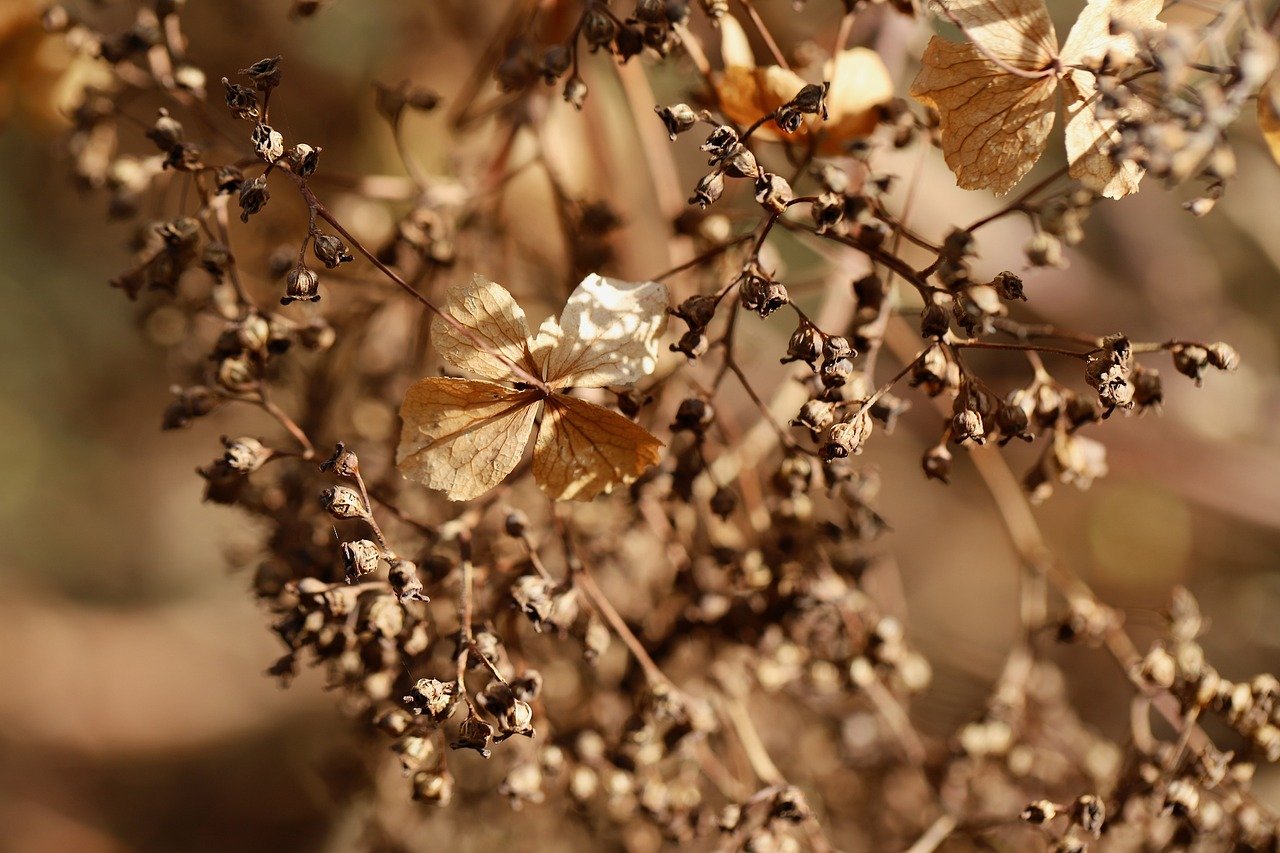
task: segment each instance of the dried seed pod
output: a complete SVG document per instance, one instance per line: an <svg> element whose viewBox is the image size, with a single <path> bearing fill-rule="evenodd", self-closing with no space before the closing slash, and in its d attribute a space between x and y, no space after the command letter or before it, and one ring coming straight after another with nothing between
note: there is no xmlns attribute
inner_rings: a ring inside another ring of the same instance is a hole
<svg viewBox="0 0 1280 853"><path fill-rule="evenodd" d="M353 489L345 486L335 486L324 490L320 495L321 504L330 515L338 519L348 519L363 518L367 516L367 510L359 493Z"/></svg>
<svg viewBox="0 0 1280 853"><path fill-rule="evenodd" d="M354 584L362 577L377 571L381 556L381 552L378 546L372 540L362 539L342 543L341 550L347 583Z"/></svg>

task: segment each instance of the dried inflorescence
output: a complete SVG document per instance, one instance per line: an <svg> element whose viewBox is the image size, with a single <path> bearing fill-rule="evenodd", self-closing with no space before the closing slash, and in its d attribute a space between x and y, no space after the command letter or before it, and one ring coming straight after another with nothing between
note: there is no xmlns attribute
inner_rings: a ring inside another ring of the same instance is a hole
<svg viewBox="0 0 1280 853"><path fill-rule="evenodd" d="M352 713L386 735L414 799L448 805L464 749L504 765L496 791L516 808L559 798L592 828L653 826L667 839L749 849L830 849L826 830L840 825L864 848L932 850L948 838L1025 840L1028 823L1060 850L1083 850L1105 832L1131 846L1274 843L1275 818L1248 793L1254 762L1280 760L1280 682L1268 674L1238 684L1217 675L1197 641L1205 624L1189 591L1176 591L1166 639L1139 657L1119 615L1051 559L1034 526L1013 531L1026 572L1021 637L982 709L950 739L924 734L911 716L933 675L902 619L878 604L861 584L888 524L876 509L879 475L857 457L889 436L911 405L934 409L922 476L945 483L968 451L1003 503L1015 498L999 449L1016 441L1037 448L1023 491L1040 502L1062 483L1084 488L1108 471L1101 421L1161 406L1160 356L1197 383L1240 362L1229 344L1067 331L1034 315L1034 268L1064 265L1095 203L1137 191L1141 175L1207 184L1192 213L1206 214L1235 173L1225 130L1275 66L1274 43L1249 15L1218 15L1203 36L1158 21L1159 2L1092 0L1060 50L1043 2L931 4L962 32L963 44L934 37L906 102L876 52L845 43L895 15L919 15L914 3L847 2L836 45L792 65L752 3L741 0L743 19L770 54L762 63L729 2L558 0L512 6L474 78L495 80L494 102L404 82L369 95L398 146L408 177L329 175L336 158L290 133L290 113L304 108L284 56L267 57L227 76L186 63L181 3L144 4L122 32L55 15L56 30L112 67L114 85L85 90L69 141L76 178L109 194L112 217L134 220L177 181L185 202L137 226L136 261L111 283L145 305L175 304L217 331L173 349L179 383L162 424L181 429L223 408L258 408L279 425L278 438L236 437L200 472L210 501L235 505L256 520L264 554L253 582L287 651L270 672L286 682L302 667L319 667ZM708 159L684 210L668 209L672 268L610 278L631 204L611 186L571 192L547 154L557 97L590 112L604 62L585 63L589 53L676 69L683 101L651 104L628 67L621 98L673 146L645 148L653 162L696 146ZM929 237L914 230L883 152L938 143L961 186L1011 191L1047 146L1058 88L1066 92L1068 164L986 217ZM1129 673L1135 695L1131 739L1113 743L1081 723L1045 647L1052 637L1111 652ZM514 263L494 201L523 168L511 155L524 135L554 192L540 218L562 229L566 257ZM758 726L761 699L805 722L786 742L809 739L872 785L854 798L842 782L771 751ZM1016 214L1031 222L1024 250L1033 273L978 274L985 225ZM409 115L447 109L457 175L430 176L411 155ZM774 236L784 229L825 255L866 263L855 277L833 263L820 291L789 277ZM767 389L743 351L746 314L768 325L787 378ZM585 277L558 318L531 332L517 299L476 270L502 270L523 301L559 307L554 282ZM334 211L350 200L383 207L396 224L373 245ZM299 203L308 217L282 252L263 225ZM1198 725L1217 715L1242 744L1225 752ZM983 356L1005 358L1028 378L978 368ZM1176 727L1172 742L1151 733L1153 710ZM815 38L814 13L799 3L794 25ZM128 123L143 125L148 145L125 142ZM297 3L295 17L323 14L325 2ZM1033 517L1002 504L1011 527ZM679 328L658 347L668 312Z"/></svg>

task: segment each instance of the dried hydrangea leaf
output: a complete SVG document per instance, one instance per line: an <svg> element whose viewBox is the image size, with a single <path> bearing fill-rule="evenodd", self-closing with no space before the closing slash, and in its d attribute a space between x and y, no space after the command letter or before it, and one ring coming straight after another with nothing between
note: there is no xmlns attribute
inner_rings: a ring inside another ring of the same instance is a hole
<svg viewBox="0 0 1280 853"><path fill-rule="evenodd" d="M494 488L516 467L529 441L539 395L534 391L517 391L489 382L435 377L422 379L409 388L401 409L403 428L397 452L397 466L407 478L444 492L450 500L470 500Z"/></svg>
<svg viewBox="0 0 1280 853"><path fill-rule="evenodd" d="M997 196L1006 193L1028 172L1043 153L1054 121L1053 100L1058 80L1052 75L1025 77L1010 73L984 55L983 49L1007 65L1033 74L1051 67L1056 60L1056 36L1043 0L1000 0L996 2L948 3L946 9L983 48L971 43L953 43L937 36L931 39L922 58L922 69L911 85L910 95L939 112L943 156L963 189L991 189Z"/></svg>
<svg viewBox="0 0 1280 853"><path fill-rule="evenodd" d="M666 287L656 282L633 283L591 274L581 282L571 295L559 319L544 322L533 345L534 359L544 380L553 387L598 387L632 384L656 368L659 338L665 329L668 301Z"/></svg>
<svg viewBox="0 0 1280 853"><path fill-rule="evenodd" d="M1260 129L1272 155L1276 162L1280 165L1280 86L1277 86L1277 77L1272 77L1263 87L1257 97L1257 116Z"/></svg>
<svg viewBox="0 0 1280 853"><path fill-rule="evenodd" d="M543 491L554 499L587 501L619 484L631 483L646 470L658 462L661 442L642 428L615 412L566 395L554 394L546 401L545 413L535 447L533 467L534 476Z"/></svg>
<svg viewBox="0 0 1280 853"><path fill-rule="evenodd" d="M456 285L449 290L447 297L447 312L476 337L469 337L436 316L432 324L433 341L442 358L458 369L492 380L510 379L512 371L499 355L516 364L528 364L528 327L524 312L505 288L477 274L470 283ZM478 341L483 343L488 349L477 346Z"/></svg>
<svg viewBox="0 0 1280 853"><path fill-rule="evenodd" d="M1117 199L1137 191L1144 170L1131 160L1117 164L1110 154L1119 140L1116 118L1100 118L1097 113L1097 88L1095 74L1082 69L1070 69L1064 76L1064 90L1067 110L1066 147L1071 176L1104 197ZM1163 5L1161 0L1091 0L1072 27L1062 50L1062 65L1096 64L1105 57L1112 68L1122 68L1137 59L1138 47L1135 37L1126 32L1111 34L1112 20L1123 21L1127 28L1152 30L1163 28L1164 24L1156 19ZM1126 119L1139 118L1133 113L1146 105L1134 98Z"/></svg>

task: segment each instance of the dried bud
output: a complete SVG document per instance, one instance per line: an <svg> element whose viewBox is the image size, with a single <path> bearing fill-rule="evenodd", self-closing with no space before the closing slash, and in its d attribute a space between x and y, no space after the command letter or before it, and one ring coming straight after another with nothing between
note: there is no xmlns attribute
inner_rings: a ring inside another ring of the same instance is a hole
<svg viewBox="0 0 1280 853"><path fill-rule="evenodd" d="M727 154L720 162L719 167L723 173L733 178L756 178L759 174L760 170L754 154L744 145L738 144L731 148Z"/></svg>
<svg viewBox="0 0 1280 853"><path fill-rule="evenodd" d="M593 52L603 47L608 48L618 34L618 28L613 15L603 8L592 4L587 10L582 19L582 34L589 47Z"/></svg>
<svg viewBox="0 0 1280 853"><path fill-rule="evenodd" d="M1216 342L1208 346L1208 361L1215 368L1225 371L1234 371L1239 367L1240 359L1238 352L1231 346L1223 342Z"/></svg>
<svg viewBox="0 0 1280 853"><path fill-rule="evenodd" d="M829 462L860 453L865 442L872 432L873 421L867 412L859 412L851 420L835 423L828 428L819 452L824 461Z"/></svg>
<svg viewBox="0 0 1280 853"><path fill-rule="evenodd" d="M709 341L701 331L691 329L684 334L676 344L670 345L670 349L675 352L681 352L691 359L695 359L706 353L709 347Z"/></svg>
<svg viewBox="0 0 1280 853"><path fill-rule="evenodd" d="M756 313L763 318L767 317L789 303L789 296L785 286L778 282L750 273L744 279L739 288L739 298L743 307Z"/></svg>
<svg viewBox="0 0 1280 853"><path fill-rule="evenodd" d="M442 807L448 806L451 802L454 788L453 776L445 769L438 770L419 770L413 775L412 784L412 796L414 800Z"/></svg>
<svg viewBox="0 0 1280 853"><path fill-rule="evenodd" d="M246 437L234 439L224 438L222 439L225 449L223 461L229 469L241 474L248 474L258 470L269 459L274 455L274 451L266 447L255 439Z"/></svg>
<svg viewBox="0 0 1280 853"><path fill-rule="evenodd" d="M345 486L335 486L324 490L320 495L321 504L330 515L337 519L353 519L366 517L367 512L360 494L355 490Z"/></svg>
<svg viewBox="0 0 1280 853"><path fill-rule="evenodd" d="M836 194L828 192L820 195L816 201L811 204L810 209L811 216L819 233L826 233L838 227L843 221L845 214L845 206L844 199Z"/></svg>
<svg viewBox="0 0 1280 853"><path fill-rule="evenodd" d="M787 355L779 361L784 364L796 361L803 361L813 368L820 357L823 340L822 332L807 322L801 321L789 339Z"/></svg>
<svg viewBox="0 0 1280 853"><path fill-rule="evenodd" d="M686 430L699 434L714 421L714 411L706 400L692 396L681 401L671 428L677 431Z"/></svg>
<svg viewBox="0 0 1280 853"><path fill-rule="evenodd" d="M922 460L922 468L927 478L938 480L944 483L948 483L953 459L951 452L943 443L928 449L924 454Z"/></svg>
<svg viewBox="0 0 1280 853"><path fill-rule="evenodd" d="M821 84L807 84L797 93L787 105L800 113L810 115L820 115L824 121L828 119L828 111L825 98L830 84L825 82Z"/></svg>
<svg viewBox="0 0 1280 853"><path fill-rule="evenodd" d="M981 413L971 408L965 408L955 414L952 421L953 434L958 444L968 440L980 445L985 443L986 433Z"/></svg>
<svg viewBox="0 0 1280 853"><path fill-rule="evenodd" d="M1036 800L1026 806L1019 816L1023 821L1035 825L1041 825L1053 820L1057 814L1057 806L1048 800Z"/></svg>
<svg viewBox="0 0 1280 853"><path fill-rule="evenodd" d="M341 553L344 565L346 581L350 584L356 583L360 578L376 571L378 567L381 555L381 551L373 541L364 539L341 543Z"/></svg>
<svg viewBox="0 0 1280 853"><path fill-rule="evenodd" d="M1104 803L1099 797L1087 794L1079 797L1073 805L1071 815L1073 821L1083 830L1095 838L1100 838L1106 814Z"/></svg>
<svg viewBox="0 0 1280 853"><path fill-rule="evenodd" d="M313 250L315 257L323 263L327 269L333 269L342 264L352 262L354 258L344 243L338 237L321 233L315 235L313 242Z"/></svg>
<svg viewBox="0 0 1280 853"><path fill-rule="evenodd" d="M241 208L241 220L246 223L250 216L259 213L269 201L270 195L265 175L261 175L251 180L242 184L239 191L239 204Z"/></svg>
<svg viewBox="0 0 1280 853"><path fill-rule="evenodd" d="M722 486L717 488L710 501L709 506L713 513L723 519L727 519L734 511L738 504L737 494L731 489Z"/></svg>
<svg viewBox="0 0 1280 853"><path fill-rule="evenodd" d="M388 580L398 600L402 603L412 600L423 601L429 601L418 573L416 564L409 560L399 559L391 562L388 573Z"/></svg>
<svg viewBox="0 0 1280 853"><path fill-rule="evenodd" d="M267 92L279 85L282 76L280 66L282 56L277 56L273 58L265 58L240 71L241 75L248 77L259 91Z"/></svg>
<svg viewBox="0 0 1280 853"><path fill-rule="evenodd" d="M444 682L434 679L425 678L419 680L404 699L414 713L427 716L437 722L442 722L450 716L455 705L457 682Z"/></svg>
<svg viewBox="0 0 1280 853"><path fill-rule="evenodd" d="M1002 271L991 281L991 286L995 288L1001 298L1008 301L1026 301L1023 282L1019 276L1009 271Z"/></svg>
<svg viewBox="0 0 1280 853"><path fill-rule="evenodd" d="M287 156L287 162L294 173L302 177L307 177L313 174L317 170L319 156L322 152L323 148L315 148L305 143L301 143L290 147Z"/></svg>
<svg viewBox="0 0 1280 853"><path fill-rule="evenodd" d="M698 120L698 115L688 104L681 103L670 106L664 107L655 107L655 111L666 127L670 140L675 141L678 135L694 127Z"/></svg>
<svg viewBox="0 0 1280 853"><path fill-rule="evenodd" d="M154 142L161 152L169 152L182 141L184 132L181 123L172 117L166 109L161 108L158 112L157 119L151 128L147 131L146 136Z"/></svg>
<svg viewBox="0 0 1280 853"><path fill-rule="evenodd" d="M340 477L353 478L357 476L359 471L359 463L357 455L353 451L347 450L344 443L338 442L334 451L328 459L319 465L319 470L326 472L331 472Z"/></svg>
<svg viewBox="0 0 1280 853"><path fill-rule="evenodd" d="M796 417L790 423L795 426L800 426L808 429L816 441L823 431L834 423L835 407L833 403L819 400L808 400L803 404Z"/></svg>
<svg viewBox="0 0 1280 853"><path fill-rule="evenodd" d="M828 389L840 388L844 386L854 371L853 362L847 358L825 359L819 370L819 377L824 387Z"/></svg>
<svg viewBox="0 0 1280 853"><path fill-rule="evenodd" d="M517 509L512 509L507 512L504 523L504 528L507 535L516 538L521 538L525 536L528 530L529 521L525 513Z"/></svg>
<svg viewBox="0 0 1280 853"><path fill-rule="evenodd" d="M493 733L493 728L473 713L469 713L467 717L459 727L456 739L449 744L452 749L473 749L486 759L490 757L491 753L489 746Z"/></svg>
<svg viewBox="0 0 1280 853"><path fill-rule="evenodd" d="M1023 245L1023 250L1030 264L1037 267L1065 267L1060 239L1045 232L1037 232Z"/></svg>
<svg viewBox="0 0 1280 853"><path fill-rule="evenodd" d="M566 82L563 91L563 99L579 110L583 109L588 92L587 84L578 76L572 76Z"/></svg>
<svg viewBox="0 0 1280 853"><path fill-rule="evenodd" d="M1210 352L1203 347L1196 344L1178 344L1172 348L1172 353L1175 369L1180 373L1194 380L1199 385L1210 359Z"/></svg>
<svg viewBox="0 0 1280 853"><path fill-rule="evenodd" d="M715 297L703 295L696 295L685 299L672 313L686 322L691 330L703 330L711 321L715 314L718 302Z"/></svg>
<svg viewBox="0 0 1280 853"><path fill-rule="evenodd" d="M767 210L773 213L781 213L793 199L794 195L788 182L780 176L769 172L761 171L755 182L755 200Z"/></svg>
<svg viewBox="0 0 1280 853"><path fill-rule="evenodd" d="M281 305L288 305L295 301L319 301L320 297L318 290L319 278L313 271L302 265L298 265L291 270L286 279L286 293L281 299Z"/></svg>
<svg viewBox="0 0 1280 853"><path fill-rule="evenodd" d="M688 200L688 204L697 204L704 209L717 201L723 193L724 187L724 175L719 169L706 175L698 182L693 195Z"/></svg>
<svg viewBox="0 0 1280 853"><path fill-rule="evenodd" d="M846 337L838 335L831 335L824 338L822 358L829 361L855 357L856 353Z"/></svg>
<svg viewBox="0 0 1280 853"><path fill-rule="evenodd" d="M739 142L738 133L729 125L720 125L715 128L701 146L701 150L709 154L709 165L713 165L724 158Z"/></svg>
<svg viewBox="0 0 1280 853"><path fill-rule="evenodd" d="M254 126L250 139L259 157L269 163L273 162L283 155L284 151L283 135L268 125L259 123Z"/></svg>
<svg viewBox="0 0 1280 853"><path fill-rule="evenodd" d="M950 317L945 308L935 303L929 303L922 312L921 321L921 337L939 340L949 331Z"/></svg>
<svg viewBox="0 0 1280 853"><path fill-rule="evenodd" d="M227 106L238 119L256 119L259 115L258 101L256 91L232 82L225 77L221 79L225 89L225 102Z"/></svg>
<svg viewBox="0 0 1280 853"><path fill-rule="evenodd" d="M1164 812L1180 818L1186 818L1198 809L1200 798L1198 791L1193 783L1184 779L1178 779L1169 783L1164 798Z"/></svg>

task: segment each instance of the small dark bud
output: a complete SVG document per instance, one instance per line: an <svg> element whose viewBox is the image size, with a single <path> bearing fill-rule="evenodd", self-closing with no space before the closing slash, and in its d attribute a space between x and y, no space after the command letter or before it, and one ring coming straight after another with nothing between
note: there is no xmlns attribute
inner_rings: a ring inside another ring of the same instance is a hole
<svg viewBox="0 0 1280 853"><path fill-rule="evenodd" d="M679 406L671 429L678 431L685 430L696 433L700 433L714 421L714 411L708 402L702 398L691 397L683 400Z"/></svg>
<svg viewBox="0 0 1280 853"><path fill-rule="evenodd" d="M284 154L283 136L268 125L262 124L256 124L251 134L251 142L260 158L269 163L274 161Z"/></svg>
<svg viewBox="0 0 1280 853"><path fill-rule="evenodd" d="M713 296L695 295L685 299L672 313L686 322L692 330L702 330L710 323L714 316L717 306L717 301Z"/></svg>
<svg viewBox="0 0 1280 853"><path fill-rule="evenodd" d="M794 197L792 189L787 181L780 176L772 173L761 171L755 182L755 199L762 207L774 213L779 213L784 210Z"/></svg>
<svg viewBox="0 0 1280 853"><path fill-rule="evenodd" d="M318 292L319 277L306 266L298 265L291 270L286 279L286 293L281 299L281 304L288 305L295 301L317 301L321 298Z"/></svg>
<svg viewBox="0 0 1280 853"><path fill-rule="evenodd" d="M181 142L184 133L182 125L167 112L163 107L158 113L156 121L146 134L162 152L168 152Z"/></svg>
<svg viewBox="0 0 1280 853"><path fill-rule="evenodd" d="M720 125L715 128L700 147L702 151L710 155L709 164L713 165L724 158L739 141L737 132L731 127L727 125Z"/></svg>
<svg viewBox="0 0 1280 853"><path fill-rule="evenodd" d="M814 367L820 355L823 342L822 333L807 322L801 322L791 336L788 344L787 355L779 361L784 364L796 361L803 361Z"/></svg>
<svg viewBox="0 0 1280 853"><path fill-rule="evenodd" d="M793 98L788 105L800 113L810 115L820 115L824 121L828 119L828 111L825 98L829 88L829 84L825 82L821 84L809 84L805 86Z"/></svg>
<svg viewBox="0 0 1280 853"><path fill-rule="evenodd" d="M739 143L733 146L727 154L721 161L720 167L724 173L731 177L740 178L756 178L759 173L759 167L753 154L747 147Z"/></svg>
<svg viewBox="0 0 1280 853"><path fill-rule="evenodd" d="M739 288L739 297L743 307L756 313L762 318L766 318L790 302L786 287L780 283L752 274L745 278Z"/></svg>
<svg viewBox="0 0 1280 853"><path fill-rule="evenodd" d="M1001 298L1007 301L1026 301L1022 278L1009 271L1002 271L990 282Z"/></svg>
<svg viewBox="0 0 1280 853"><path fill-rule="evenodd" d="M823 442L819 449L819 454L826 463L860 453L865 442L869 437L873 429L873 421L867 413L859 412L851 420L834 423L826 431Z"/></svg>
<svg viewBox="0 0 1280 853"><path fill-rule="evenodd" d="M409 560L399 559L391 562L388 573L388 580L398 600L402 603L413 600L427 602L430 598L425 594L423 584L418 573L416 564Z"/></svg>
<svg viewBox="0 0 1280 853"><path fill-rule="evenodd" d="M971 441L980 445L985 443L985 429L982 416L976 409L965 408L955 414L952 421L953 433L957 442Z"/></svg>
<svg viewBox="0 0 1280 853"><path fill-rule="evenodd" d="M713 513L723 519L727 519L736 509L738 502L737 494L733 490L722 486L717 489L710 501L710 507Z"/></svg>
<svg viewBox="0 0 1280 853"><path fill-rule="evenodd" d="M273 58L265 58L240 71L241 75L248 77L259 91L267 92L279 85L282 76L280 68L282 57L277 56Z"/></svg>
<svg viewBox="0 0 1280 853"><path fill-rule="evenodd" d="M697 183L693 196L688 199L688 204L697 204L704 209L717 201L723 193L724 187L724 179L723 174L719 169L706 175Z"/></svg>
<svg viewBox="0 0 1280 853"><path fill-rule="evenodd" d="M243 222L247 222L250 216L257 214L263 209L269 200L270 194L265 176L260 176L242 184L240 189L239 202L241 209L241 218Z"/></svg>
<svg viewBox="0 0 1280 853"><path fill-rule="evenodd" d="M313 241L313 250L315 257L323 263L327 269L332 269L342 264L351 262L355 259L344 243L336 236L324 234L317 234Z"/></svg>
<svg viewBox="0 0 1280 853"><path fill-rule="evenodd" d="M1199 384L1209 363L1210 353L1204 347L1194 344L1178 344L1171 350L1175 368L1180 373L1194 380Z"/></svg>
<svg viewBox="0 0 1280 853"><path fill-rule="evenodd" d="M221 79L225 89L225 103L237 119L248 120L257 119L259 115L259 109L257 95L254 90L232 82L226 77Z"/></svg>
<svg viewBox="0 0 1280 853"><path fill-rule="evenodd" d="M323 149L313 147L304 143L290 147L287 156L287 160L293 172L302 177L307 177L313 174L317 170L319 156Z"/></svg>
<svg viewBox="0 0 1280 853"><path fill-rule="evenodd" d="M319 469L324 472L330 472L340 477L349 478L355 478L359 472L359 463L357 455L352 451L345 448L344 443L338 442L332 455L324 462L320 464Z"/></svg>
<svg viewBox="0 0 1280 853"><path fill-rule="evenodd" d="M939 340L949 331L950 317L946 309L936 303L931 303L925 307L921 317L921 337Z"/></svg>
<svg viewBox="0 0 1280 853"><path fill-rule="evenodd" d="M697 124L698 115L688 104L680 103L665 107L655 107L655 111L666 127L670 140L674 141L678 135L687 131Z"/></svg>
<svg viewBox="0 0 1280 853"><path fill-rule="evenodd" d="M588 87L581 77L575 76L568 79L565 84L563 91L563 97L566 102L569 103L579 110L583 109L588 92Z"/></svg>
<svg viewBox="0 0 1280 853"><path fill-rule="evenodd" d="M951 453L945 445L940 444L928 449L924 454L922 460L922 468L927 478L938 480L944 483L949 483L949 479L953 458Z"/></svg>

